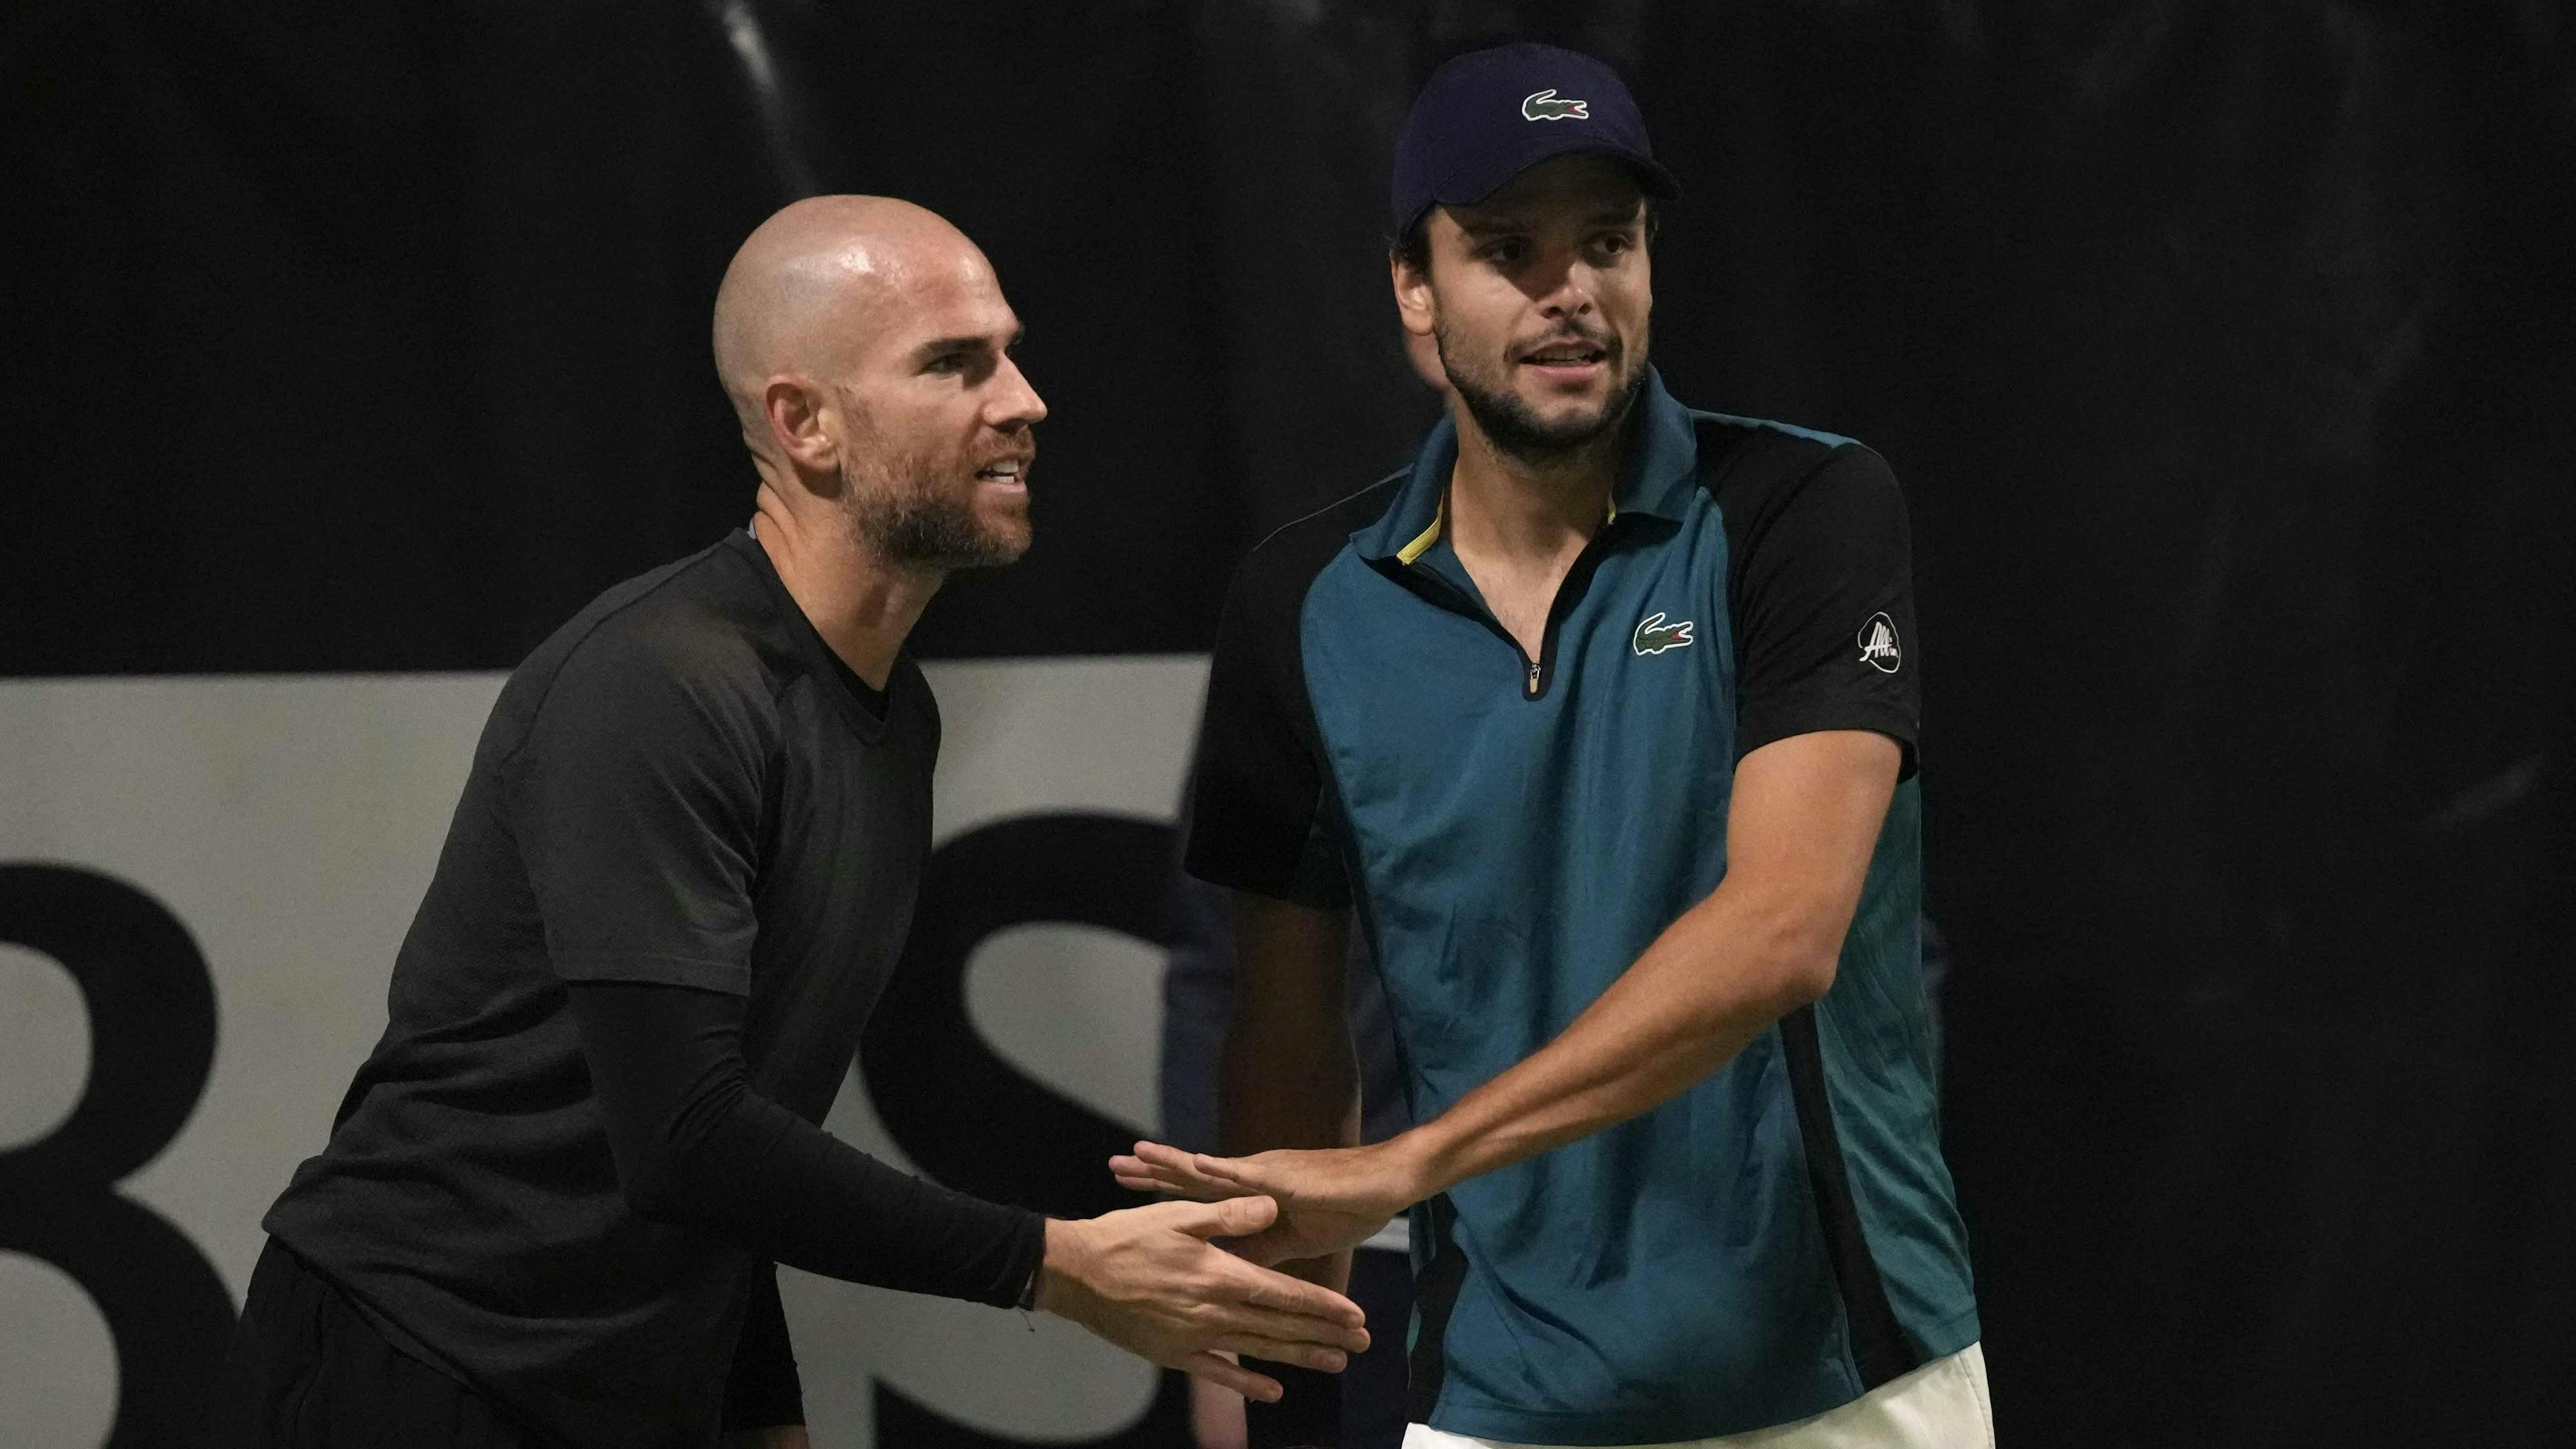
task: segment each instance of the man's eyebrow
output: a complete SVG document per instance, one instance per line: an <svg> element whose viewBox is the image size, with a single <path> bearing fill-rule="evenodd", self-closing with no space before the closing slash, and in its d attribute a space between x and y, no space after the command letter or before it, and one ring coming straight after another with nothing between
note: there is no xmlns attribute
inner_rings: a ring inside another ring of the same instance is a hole
<svg viewBox="0 0 2576 1449"><path fill-rule="evenodd" d="M981 334L971 334L940 338L923 343L916 350L916 356L929 358L960 351L991 351L993 346L990 336ZM1022 327L1014 332L1008 341L1003 344L1003 351L1018 346L1025 336L1026 328Z"/></svg>

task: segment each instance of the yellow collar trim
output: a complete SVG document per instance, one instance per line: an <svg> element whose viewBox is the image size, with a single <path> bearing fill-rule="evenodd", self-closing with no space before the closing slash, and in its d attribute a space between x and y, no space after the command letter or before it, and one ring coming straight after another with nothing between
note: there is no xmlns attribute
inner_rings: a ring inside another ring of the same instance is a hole
<svg viewBox="0 0 2576 1449"><path fill-rule="evenodd" d="M1434 518L1426 529L1397 551L1396 557L1401 564L1410 566L1438 540L1445 518L1446 492L1444 488L1436 505Z"/></svg>
<svg viewBox="0 0 2576 1449"><path fill-rule="evenodd" d="M1396 558L1401 564L1410 566L1437 541L1441 534L1445 520L1446 493L1444 489L1435 507L1435 516L1427 528L1397 551ZM1614 522L1618 512L1614 496L1607 503L1605 523Z"/></svg>

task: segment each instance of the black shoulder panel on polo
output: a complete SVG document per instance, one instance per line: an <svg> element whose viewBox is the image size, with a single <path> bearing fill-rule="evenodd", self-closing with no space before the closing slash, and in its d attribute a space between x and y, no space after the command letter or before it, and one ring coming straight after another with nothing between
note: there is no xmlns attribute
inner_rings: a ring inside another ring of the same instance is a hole
<svg viewBox="0 0 2576 1449"><path fill-rule="evenodd" d="M1330 787L1308 691L1300 644L1301 611L1316 576L1349 545L1351 533L1380 517L1401 489L1401 472L1275 532L1254 549L1237 571L1219 626L1191 795L1186 869L1207 882L1321 908L1342 907L1351 897L1330 810Z"/></svg>
<svg viewBox="0 0 2576 1449"><path fill-rule="evenodd" d="M1856 442L1769 425L1703 421L1699 427L1702 479L1723 516L1728 542L1728 606L1737 654L1738 755L1793 735L1828 729L1868 729L1891 736L1902 750L1900 781L1916 773L1920 712L1919 669L1909 657L1916 639L1907 508L1893 474L1879 454Z"/></svg>

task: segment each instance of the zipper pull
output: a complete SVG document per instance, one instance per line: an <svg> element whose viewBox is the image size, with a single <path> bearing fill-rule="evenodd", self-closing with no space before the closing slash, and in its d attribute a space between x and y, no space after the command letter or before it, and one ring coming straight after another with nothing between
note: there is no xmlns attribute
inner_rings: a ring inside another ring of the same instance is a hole
<svg viewBox="0 0 2576 1449"><path fill-rule="evenodd" d="M1539 691L1540 684L1541 666L1534 662L1529 665L1526 683L1526 693L1528 697L1536 697Z"/></svg>

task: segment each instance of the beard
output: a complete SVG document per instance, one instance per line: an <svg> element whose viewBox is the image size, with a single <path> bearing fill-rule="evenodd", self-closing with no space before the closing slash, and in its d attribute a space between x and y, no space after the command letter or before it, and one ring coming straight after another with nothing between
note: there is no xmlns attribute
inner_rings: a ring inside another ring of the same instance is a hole
<svg viewBox="0 0 2576 1449"><path fill-rule="evenodd" d="M1025 516L998 520L985 518L976 508L977 484L970 471L961 479L954 476L962 464L910 454L890 457L865 449L846 454L841 470L843 508L856 532L890 563L942 570L1002 566L1016 561L1029 547L1033 533Z"/></svg>
<svg viewBox="0 0 2576 1449"><path fill-rule="evenodd" d="M971 492L927 480L851 493L853 519L860 532L890 562L947 570L1001 566L1016 561L1028 548L1032 533L1024 520L1011 525L989 521L977 514Z"/></svg>
<svg viewBox="0 0 2576 1449"><path fill-rule="evenodd" d="M1545 466L1563 462L1617 429L1631 408L1645 380L1644 351L1630 361L1616 342L1604 339L1614 362L1625 366L1625 374L1595 415L1551 421L1542 418L1519 395L1494 381L1462 369L1454 357L1448 328L1437 326L1433 336L1445 376L1485 435L1501 453L1527 465Z"/></svg>

